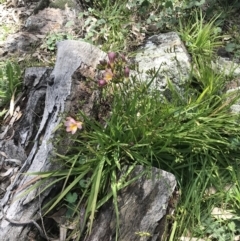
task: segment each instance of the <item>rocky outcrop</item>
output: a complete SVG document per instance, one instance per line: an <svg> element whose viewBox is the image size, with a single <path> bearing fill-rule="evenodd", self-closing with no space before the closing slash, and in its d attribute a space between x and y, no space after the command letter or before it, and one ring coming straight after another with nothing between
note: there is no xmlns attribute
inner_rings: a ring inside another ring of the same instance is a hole
<svg viewBox="0 0 240 241"><path fill-rule="evenodd" d="M94 78L96 67L100 60L105 58L106 54L96 47L84 42L69 40L59 43L56 63L54 69L46 68L33 68L26 71L25 81L26 93L15 105L19 105L23 115L13 120L9 119L0 136L0 145L2 152L0 158L0 163L5 165L6 160L15 167L13 175L9 175L8 186L3 186L4 190L1 194L0 213L0 241L10 241L14 240L25 241L31 225L39 219L37 213L44 199L50 197L51 188L37 199L37 189L12 203L12 200L34 181L28 176L23 176L21 173L52 170L53 164L50 160L53 150L54 131L60 123L62 113L73 113L81 108L89 117L93 114L98 94L87 93L85 77ZM119 210L121 222L119 232L119 240L123 241L128 240L155 241L164 233L164 217L167 212L170 197L174 191L176 184L175 178L169 173L153 168L148 170L151 175L145 175L125 189L119 192ZM180 39L175 32L151 36L136 56L135 61L139 64L140 78L148 82L156 75L151 86L161 91L165 91L170 80L180 90L189 76L190 66L190 58ZM89 241L96 240L108 241L112 240L115 234L116 226L113 204L109 204L102 207L94 222L92 234L85 239ZM132 172L135 176L145 168L138 167ZM31 128L33 123L34 121L36 128ZM9 149L9 145L14 146ZM238 85L233 88L238 88Z"/></svg>
<svg viewBox="0 0 240 241"><path fill-rule="evenodd" d="M78 41L66 41L58 44L58 49L57 60L54 69L44 68L32 68L26 70L25 81L26 92L23 95L15 104L22 113L22 117L17 120L14 116L7 119L2 127L3 132L1 133L0 144L1 149L0 164L9 170L17 164L5 159L14 159L19 160L16 167L12 173L6 172L1 174L1 178L5 177L4 182L8 182L8 187L2 192L0 206L0 241L11 241L16 240L23 241L27 240L27 235L29 231L30 225L39 219L38 211L44 199L49 196L54 187L50 188L37 198L38 194L37 189L26 194L12 202L12 200L20 195L27 187L35 182L33 177L23 174L27 172L34 172L51 170L55 168L51 160L53 153L53 142L55 130L62 120L63 112L71 113L77 109L83 109L89 116L97 101L88 94L86 90L84 78L91 77L100 59L104 58L106 54L97 48L87 43ZM12 145L10 149L8 145ZM85 96L89 97L84 99Z"/></svg>

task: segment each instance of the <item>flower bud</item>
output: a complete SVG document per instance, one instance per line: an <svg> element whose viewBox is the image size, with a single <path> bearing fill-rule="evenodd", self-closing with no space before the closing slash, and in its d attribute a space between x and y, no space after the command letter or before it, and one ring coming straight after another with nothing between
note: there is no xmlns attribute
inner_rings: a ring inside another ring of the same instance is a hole
<svg viewBox="0 0 240 241"><path fill-rule="evenodd" d="M99 61L101 65L105 67L106 65L107 67L107 62L104 58L104 60L101 60Z"/></svg>
<svg viewBox="0 0 240 241"><path fill-rule="evenodd" d="M125 67L124 71L124 75L127 79L129 77L130 69L127 67Z"/></svg>
<svg viewBox="0 0 240 241"><path fill-rule="evenodd" d="M127 61L126 57L122 54L120 54L120 56L123 62L127 62Z"/></svg>
<svg viewBox="0 0 240 241"><path fill-rule="evenodd" d="M98 83L99 87L104 87L107 83L107 81L103 79L99 79L101 80L98 80Z"/></svg>
<svg viewBox="0 0 240 241"><path fill-rule="evenodd" d="M117 56L118 55L114 52L109 52L108 55L109 61L111 65L115 60Z"/></svg>

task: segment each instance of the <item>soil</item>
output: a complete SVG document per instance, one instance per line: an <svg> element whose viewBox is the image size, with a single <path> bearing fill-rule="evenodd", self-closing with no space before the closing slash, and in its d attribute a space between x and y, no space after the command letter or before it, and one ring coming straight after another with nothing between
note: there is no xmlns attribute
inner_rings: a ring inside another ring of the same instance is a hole
<svg viewBox="0 0 240 241"><path fill-rule="evenodd" d="M29 1L18 1L17 5L14 0L8 0L10 1L0 4L0 57L2 60L13 59L17 59L19 63L24 62L26 66L37 66L35 65L48 66L54 64L55 46L55 42L66 39L79 39L84 37L85 32L83 19L79 18L79 15L85 6L81 3L85 1L74 0L68 1L69 3L61 6L61 8L52 8L57 6L49 4L52 6L36 11L39 6L39 1L35 0ZM236 62L240 62L240 17L238 9L233 9L231 15L231 19L228 19L230 15L224 20L224 16L219 18L223 23L221 26L222 34L226 34L226 36L223 40L223 46L233 42L236 46L230 51L226 51L224 46L217 50L217 54L222 57ZM213 6L209 4L202 9L207 13L210 12L214 12Z"/></svg>
<svg viewBox="0 0 240 241"><path fill-rule="evenodd" d="M29 2L25 4L20 4L17 6L7 3L0 4L0 57L3 61L9 59L17 59L19 63L25 62L27 66L34 66L39 65L44 66L49 65L53 65L53 57L55 53L55 45L57 39L58 41L71 38L75 39L83 37L82 23L78 16L81 11L81 7L76 1L76 7L71 8L65 5L64 9L47 7L35 14L34 11L39 3L35 2Z"/></svg>

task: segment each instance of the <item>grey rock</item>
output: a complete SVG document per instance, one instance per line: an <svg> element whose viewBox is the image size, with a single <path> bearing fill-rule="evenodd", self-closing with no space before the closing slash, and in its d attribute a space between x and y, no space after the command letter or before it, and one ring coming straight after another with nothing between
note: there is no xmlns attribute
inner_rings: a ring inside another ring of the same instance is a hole
<svg viewBox="0 0 240 241"><path fill-rule="evenodd" d="M169 79L173 83L180 87L188 79L190 70L190 57L177 33L173 32L164 33L150 37L147 41L145 45L141 48L136 56L135 61L139 64L139 69L141 73L139 77L142 80L146 81L150 81L152 77L148 72L154 68L156 72L160 67L158 74L152 84L152 87L160 90L164 91L167 86L167 82Z"/></svg>
<svg viewBox="0 0 240 241"><path fill-rule="evenodd" d="M118 202L120 222L118 241L125 241L129 240L134 241L155 241L160 239L164 231L159 225L161 221L167 213L168 202L176 186L176 181L174 175L156 168L151 168L147 169L147 167L137 166L131 175L132 178L140 174L141 172L145 171L144 175L124 189L118 193ZM92 233L84 241L99 241L97 240L106 241L115 240L116 220L114 213L113 205L107 203L99 213L98 217L95 221ZM140 236L139 233L144 233L148 235Z"/></svg>
<svg viewBox="0 0 240 241"><path fill-rule="evenodd" d="M239 97L240 89L240 77L238 77L231 81L226 85L225 92L228 94L230 94L230 97L228 98L233 98L237 97L237 98ZM231 107L231 111L234 113L240 113L240 100L238 99Z"/></svg>
<svg viewBox="0 0 240 241"><path fill-rule="evenodd" d="M77 104L82 102L78 100L86 93L86 87L82 88L86 82L83 78L76 82L72 80L74 73L78 71L80 75L88 78L91 73L91 69L95 70L97 64L100 59L105 58L106 54L97 48L85 42L67 40L62 42L58 43L58 49L57 60L53 71L49 68L43 68L37 69L31 68L26 71L25 76L27 78L24 83L27 93L26 92L27 100L21 99L20 102L26 106L22 109L27 113L24 113L18 123L14 123L11 139L14 146L17 139L19 146L27 152L20 152L17 146L7 158L23 161L21 168L13 180L7 188L2 198L0 198L0 241L12 241L14 240L23 241L27 240L27 236L29 231L30 225L24 225L16 226L6 220L5 215L10 219L17 220L24 222L34 219L39 219L37 210L45 198L50 195L54 187L51 188L42 195L35 199L37 195L37 189L28 193L15 201L11 202L14 195L19 195L21 191L17 192L12 191L17 186L22 186L33 178L27 175L22 176L21 174L27 172L32 172L49 170L59 168L50 161L54 152L54 137L55 133L54 129L62 122L63 113L73 113L74 108L81 109L88 108L88 113L91 113L89 101L85 100L82 108ZM2 147L5 143L5 134L0 141L1 150L6 150L11 148ZM81 73L83 66L88 66L89 74L85 71L83 76ZM48 85L48 79L54 77L54 81L52 85ZM72 103L77 100L76 104ZM21 154L20 158L17 153Z"/></svg>
<svg viewBox="0 0 240 241"><path fill-rule="evenodd" d="M240 76L240 64L232 61L227 58L219 57L216 62L212 62L212 66L218 71L226 75L230 75L235 76L235 77Z"/></svg>

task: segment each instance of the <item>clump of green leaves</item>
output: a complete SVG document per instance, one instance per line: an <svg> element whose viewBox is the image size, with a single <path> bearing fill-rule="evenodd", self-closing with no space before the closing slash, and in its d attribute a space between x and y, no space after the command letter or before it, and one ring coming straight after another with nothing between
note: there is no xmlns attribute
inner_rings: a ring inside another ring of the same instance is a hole
<svg viewBox="0 0 240 241"><path fill-rule="evenodd" d="M79 18L84 18L84 24L83 28L84 34L84 39L103 48L103 50L107 50L112 49L116 51L130 48L141 44L144 38L145 34L154 33L161 31L174 30L179 26L179 18L188 18L192 13L192 9L199 8L205 3L205 0L200 1L189 1L191 2L184 1L166 0L162 1L154 0L148 0L116 1L106 0L104 1L92 1L87 2L85 7L87 10L79 14Z"/></svg>
<svg viewBox="0 0 240 241"><path fill-rule="evenodd" d="M83 18L86 19L83 27L85 32L84 39L92 43L101 47L105 50L110 49L119 50L123 49L126 43L127 36L129 32L129 27L130 25L128 20L129 16L129 13L123 4L117 2L111 5L107 5L104 9L98 10L100 9L89 8L88 11L79 14L79 18Z"/></svg>
<svg viewBox="0 0 240 241"><path fill-rule="evenodd" d="M229 241L233 241L236 234L236 233L240 231L240 227L237 227L234 221L230 220L224 220L211 218L207 218L202 224L202 231L210 237L210 240Z"/></svg>
<svg viewBox="0 0 240 241"><path fill-rule="evenodd" d="M56 43L60 41L68 39L72 39L74 38L71 34L61 33L51 33L53 34L49 34L46 38L46 40L44 44L43 42L42 48L46 48L47 50L54 51L56 50Z"/></svg>
<svg viewBox="0 0 240 241"><path fill-rule="evenodd" d="M194 57L204 59L211 59L214 52L218 48L223 45L221 40L222 36L220 36L221 29L217 27L213 26L219 16L213 18L207 23L205 23L204 18L201 11L200 13L196 12L194 18L189 20L189 21L186 25L180 22L181 23L181 27L180 32L182 39L185 43L185 44L188 49L188 50Z"/></svg>
<svg viewBox="0 0 240 241"><path fill-rule="evenodd" d="M0 106L2 106L8 102L9 102L11 98L17 91L20 88L21 84L21 70L18 64L8 61L9 62L2 63L0 67Z"/></svg>
<svg viewBox="0 0 240 241"><path fill-rule="evenodd" d="M16 26L12 26L7 24L0 24L0 33L1 31L0 36L0 41L4 41L8 36L8 35L12 33L16 30Z"/></svg>
<svg viewBox="0 0 240 241"><path fill-rule="evenodd" d="M191 16L192 10L201 7L205 2L205 0L199 1L185 1L165 0L161 1L151 0L143 0L139 1L135 0L127 3L127 6L138 15L138 18L142 20L141 24L150 32L158 30L159 31L174 30L179 24L179 18L187 18Z"/></svg>
<svg viewBox="0 0 240 241"><path fill-rule="evenodd" d="M225 49L229 54L233 56L234 59L238 62L239 62L240 56L240 34L238 30L237 23L235 27L234 25L229 32L229 39L230 40L226 41ZM232 36L234 37L231 37Z"/></svg>

